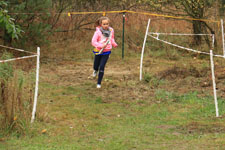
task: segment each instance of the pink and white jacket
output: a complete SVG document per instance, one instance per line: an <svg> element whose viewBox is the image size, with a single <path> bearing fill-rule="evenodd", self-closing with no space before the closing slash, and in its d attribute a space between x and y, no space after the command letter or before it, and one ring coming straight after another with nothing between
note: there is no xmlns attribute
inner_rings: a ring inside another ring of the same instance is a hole
<svg viewBox="0 0 225 150"><path fill-rule="evenodd" d="M96 49L101 50L103 48L109 37L105 37L102 33L100 29L100 27L96 27L96 30L93 36L92 40L92 44ZM112 35L111 39L103 51L104 52L102 53L111 51L112 47L116 47L118 46L116 42L115 41L114 36L114 32L113 28L109 27L109 29L111 32L111 37Z"/></svg>

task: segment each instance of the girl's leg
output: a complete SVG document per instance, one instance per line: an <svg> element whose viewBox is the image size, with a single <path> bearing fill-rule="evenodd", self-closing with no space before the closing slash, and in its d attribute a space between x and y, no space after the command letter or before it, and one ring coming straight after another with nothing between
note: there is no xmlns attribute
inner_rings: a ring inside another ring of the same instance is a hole
<svg viewBox="0 0 225 150"><path fill-rule="evenodd" d="M106 64L109 57L109 55L100 55L102 56L100 62L100 66L98 79L98 83L96 84L101 84L102 79L104 74L104 69Z"/></svg>
<svg viewBox="0 0 225 150"><path fill-rule="evenodd" d="M95 55L93 67L94 70L97 71L99 70L100 61L101 59L101 55Z"/></svg>

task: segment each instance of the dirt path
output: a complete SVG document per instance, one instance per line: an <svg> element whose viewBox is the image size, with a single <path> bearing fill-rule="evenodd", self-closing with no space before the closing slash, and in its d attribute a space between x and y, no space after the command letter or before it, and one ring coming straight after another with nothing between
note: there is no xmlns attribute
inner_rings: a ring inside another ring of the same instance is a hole
<svg viewBox="0 0 225 150"><path fill-rule="evenodd" d="M139 79L139 59L134 59L131 61L121 61L109 60L106 67L104 77L102 83L102 92L101 96L105 98L110 97L109 99L113 99L121 95L122 95L122 98L135 99L147 99L154 96L156 91L160 89L181 94L198 91L199 95L205 95L212 94L212 90L211 73L209 69L207 70L199 69L193 66L187 67L177 66L175 62L155 59L151 60L146 60L144 64L144 68L146 73L143 77L144 81L140 82ZM83 88L89 89L91 91L96 91L95 87L96 85L96 79L91 78L92 70L92 62L72 61L66 61L56 65L47 65L42 67L41 72L41 80L52 84L56 84L60 86L79 86ZM216 70L218 94L219 97L225 97L225 93L224 80L225 72L223 67L216 67ZM106 93L111 92L110 96ZM95 94L94 92L90 94Z"/></svg>

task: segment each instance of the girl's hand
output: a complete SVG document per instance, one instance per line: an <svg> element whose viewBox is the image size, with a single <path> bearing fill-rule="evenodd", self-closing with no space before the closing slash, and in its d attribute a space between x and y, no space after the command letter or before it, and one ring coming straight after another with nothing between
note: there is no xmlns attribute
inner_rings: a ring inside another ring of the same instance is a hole
<svg viewBox="0 0 225 150"><path fill-rule="evenodd" d="M107 40L107 43L105 43L103 48L106 48L109 43Z"/></svg>
<svg viewBox="0 0 225 150"><path fill-rule="evenodd" d="M113 47L116 48L119 46L116 44L114 44Z"/></svg>
<svg viewBox="0 0 225 150"><path fill-rule="evenodd" d="M101 48L105 49L107 46L105 43L104 46Z"/></svg>

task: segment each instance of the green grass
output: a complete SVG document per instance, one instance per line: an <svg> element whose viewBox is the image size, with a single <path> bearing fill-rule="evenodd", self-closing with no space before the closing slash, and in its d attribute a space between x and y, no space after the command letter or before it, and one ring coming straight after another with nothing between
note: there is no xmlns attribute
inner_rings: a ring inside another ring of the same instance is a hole
<svg viewBox="0 0 225 150"><path fill-rule="evenodd" d="M156 102L150 105L146 103L130 102L123 100L119 102L108 103L104 103L102 98L98 96L88 96L84 94L78 98L77 94L81 89L74 87L60 87L63 92L57 96L58 100L55 101L51 109L51 117L57 117L57 119L44 122L38 120L35 124L30 127L30 131L24 136L18 138L14 135L7 137L7 141L0 143L0 149L7 149L12 150L16 149L27 150L38 150L42 149L49 150L68 150L79 149L83 150L94 149L108 149L112 150L129 149L212 149L218 147L220 150L224 144L223 139L225 138L224 134L225 125L223 125L224 118L215 118L214 106L212 97L199 98L196 93L190 93L179 96L174 93L168 92L165 90L157 90L155 98ZM221 113L225 113L222 109L225 105L222 99L219 99L219 105L221 109ZM41 129L47 129L47 133L41 133ZM212 139L214 143L207 142Z"/></svg>

